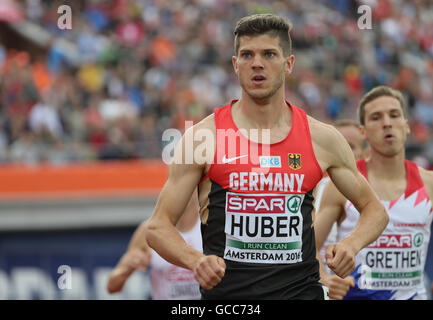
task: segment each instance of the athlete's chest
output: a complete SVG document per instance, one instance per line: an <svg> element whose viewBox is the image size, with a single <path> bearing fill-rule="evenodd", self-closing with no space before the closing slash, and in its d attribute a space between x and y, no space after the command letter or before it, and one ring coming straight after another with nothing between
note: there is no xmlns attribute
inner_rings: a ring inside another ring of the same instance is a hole
<svg viewBox="0 0 433 320"><path fill-rule="evenodd" d="M313 189L321 177L321 172L314 158L311 153L307 152L302 148L280 148L271 146L264 149L260 148L253 152L246 150L242 150L232 153L228 150L218 149L216 160L209 174L210 179L215 182L225 189L236 192L264 193L305 193Z"/></svg>
<svg viewBox="0 0 433 320"><path fill-rule="evenodd" d="M432 203L427 193L425 186L423 186L411 193L403 192L390 201L382 199L379 194L380 201L386 210L389 216L389 222L384 233L403 232L401 231L414 232L418 232L421 228L428 232L433 218L432 209ZM359 217L359 214L353 204L348 201L346 205L346 220L349 225L356 223Z"/></svg>
<svg viewBox="0 0 433 320"><path fill-rule="evenodd" d="M382 179L378 179L370 175L369 178L369 183L370 185L377 195L379 199L386 201L392 201L394 200L404 193L407 185L407 182L405 178L396 180L391 180L393 181Z"/></svg>
<svg viewBox="0 0 433 320"><path fill-rule="evenodd" d="M387 227L387 231L396 230L409 230L411 229L416 230L420 228L429 230L432 218L431 209L432 204L425 192L425 189L421 189L408 196L407 197L404 193L392 201L387 201L381 200L382 203L387 211L390 218L390 221Z"/></svg>

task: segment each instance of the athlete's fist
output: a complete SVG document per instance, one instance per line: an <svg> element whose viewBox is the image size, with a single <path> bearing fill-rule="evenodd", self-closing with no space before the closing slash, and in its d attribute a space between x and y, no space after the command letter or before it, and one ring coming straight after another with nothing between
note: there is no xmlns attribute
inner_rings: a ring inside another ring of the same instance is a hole
<svg viewBox="0 0 433 320"><path fill-rule="evenodd" d="M321 277L320 282L327 286L329 290L329 296L331 299L338 300L342 300L347 293L351 287L354 287L354 278L350 276L343 279L338 276L334 275L327 275Z"/></svg>
<svg viewBox="0 0 433 320"><path fill-rule="evenodd" d="M150 251L145 252L139 249L130 249L125 253L121 259L118 264L110 274L107 285L107 289L109 293L115 293L121 291L123 287L127 280L135 270L145 271L150 263L151 255Z"/></svg>
<svg viewBox="0 0 433 320"><path fill-rule="evenodd" d="M136 270L146 271L150 263L151 255L151 251L144 251L140 249L136 248L132 248L134 249L129 249L126 253L122 258L120 262L120 264L126 266L131 269Z"/></svg>
<svg viewBox="0 0 433 320"><path fill-rule="evenodd" d="M215 255L207 255L209 256L204 256L198 260L193 270L196 279L199 283L201 287L207 290L211 289L219 283L222 279L225 273L226 266L224 261L222 258Z"/></svg>
<svg viewBox="0 0 433 320"><path fill-rule="evenodd" d="M347 277L355 268L355 250L350 246L341 241L337 243L328 245L325 256L328 267L336 274L342 278Z"/></svg>

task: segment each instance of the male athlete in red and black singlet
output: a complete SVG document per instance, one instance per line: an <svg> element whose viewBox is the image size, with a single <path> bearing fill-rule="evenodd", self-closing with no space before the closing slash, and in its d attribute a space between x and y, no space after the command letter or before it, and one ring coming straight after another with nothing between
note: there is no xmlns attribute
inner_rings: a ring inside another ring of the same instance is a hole
<svg viewBox="0 0 433 320"><path fill-rule="evenodd" d="M210 291L202 290L204 298L220 297L231 293L231 298L243 298L246 291L260 299L297 297L308 285L316 284L318 280L316 253L314 243L314 230L311 226L312 222L312 191L322 176L322 170L315 157L311 141L307 117L303 110L287 104L293 113L292 127L288 135L282 140L264 147L259 143L252 142L240 133L231 116L232 101L229 105L216 109L214 118L217 132L217 141L214 160L201 184L211 184L202 188L209 190L209 204L202 207L207 219L202 228L205 255L213 254L225 258L226 274L219 285ZM317 294L323 294L323 290L318 286ZM267 281L270 276L276 281Z"/></svg>
<svg viewBox="0 0 433 320"><path fill-rule="evenodd" d="M386 226L388 219L386 212L361 174L357 171L352 151L342 135L333 127L317 121L286 101L284 91L285 78L291 73L294 63L289 37L290 25L282 18L267 14L245 17L239 21L235 30L235 53L233 65L242 89L242 98L223 107L186 131L175 151L173 162L170 166L168 179L161 192L154 212L147 224L147 238L149 245L168 261L193 271L201 287L202 297L206 299L325 299L320 285L312 221L312 191L326 170L339 190L349 199L360 212L359 223L346 238L330 247L332 254L328 267L344 278L355 268L355 254L362 248L376 239ZM198 185L204 253L199 252L187 245L174 227L191 195Z"/></svg>

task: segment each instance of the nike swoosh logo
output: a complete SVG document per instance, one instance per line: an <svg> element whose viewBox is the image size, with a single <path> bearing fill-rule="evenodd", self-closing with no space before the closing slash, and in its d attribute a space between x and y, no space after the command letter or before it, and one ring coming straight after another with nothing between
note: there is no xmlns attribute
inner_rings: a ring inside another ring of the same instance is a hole
<svg viewBox="0 0 433 320"><path fill-rule="evenodd" d="M225 164L241 158L248 156L249 155L244 155L231 158L226 158L226 155L224 155L222 159L222 163Z"/></svg>

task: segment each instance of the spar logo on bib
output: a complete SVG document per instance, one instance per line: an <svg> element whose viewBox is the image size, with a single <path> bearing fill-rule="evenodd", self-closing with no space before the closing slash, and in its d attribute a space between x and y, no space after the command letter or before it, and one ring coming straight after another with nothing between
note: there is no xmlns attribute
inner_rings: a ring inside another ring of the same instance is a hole
<svg viewBox="0 0 433 320"><path fill-rule="evenodd" d="M227 201L226 212L241 213L285 213L285 207L284 209L285 199L285 195L272 195L252 196L243 194L239 194L227 193Z"/></svg>
<svg viewBox="0 0 433 320"><path fill-rule="evenodd" d="M305 194L247 194L226 192L226 215L225 222L226 244L224 258L229 260L254 263L273 263L288 264L302 261L302 240L303 218L300 212Z"/></svg>
<svg viewBox="0 0 433 320"><path fill-rule="evenodd" d="M369 245L368 248L388 248L397 249L412 248L412 235L410 234L381 234L378 239Z"/></svg>

